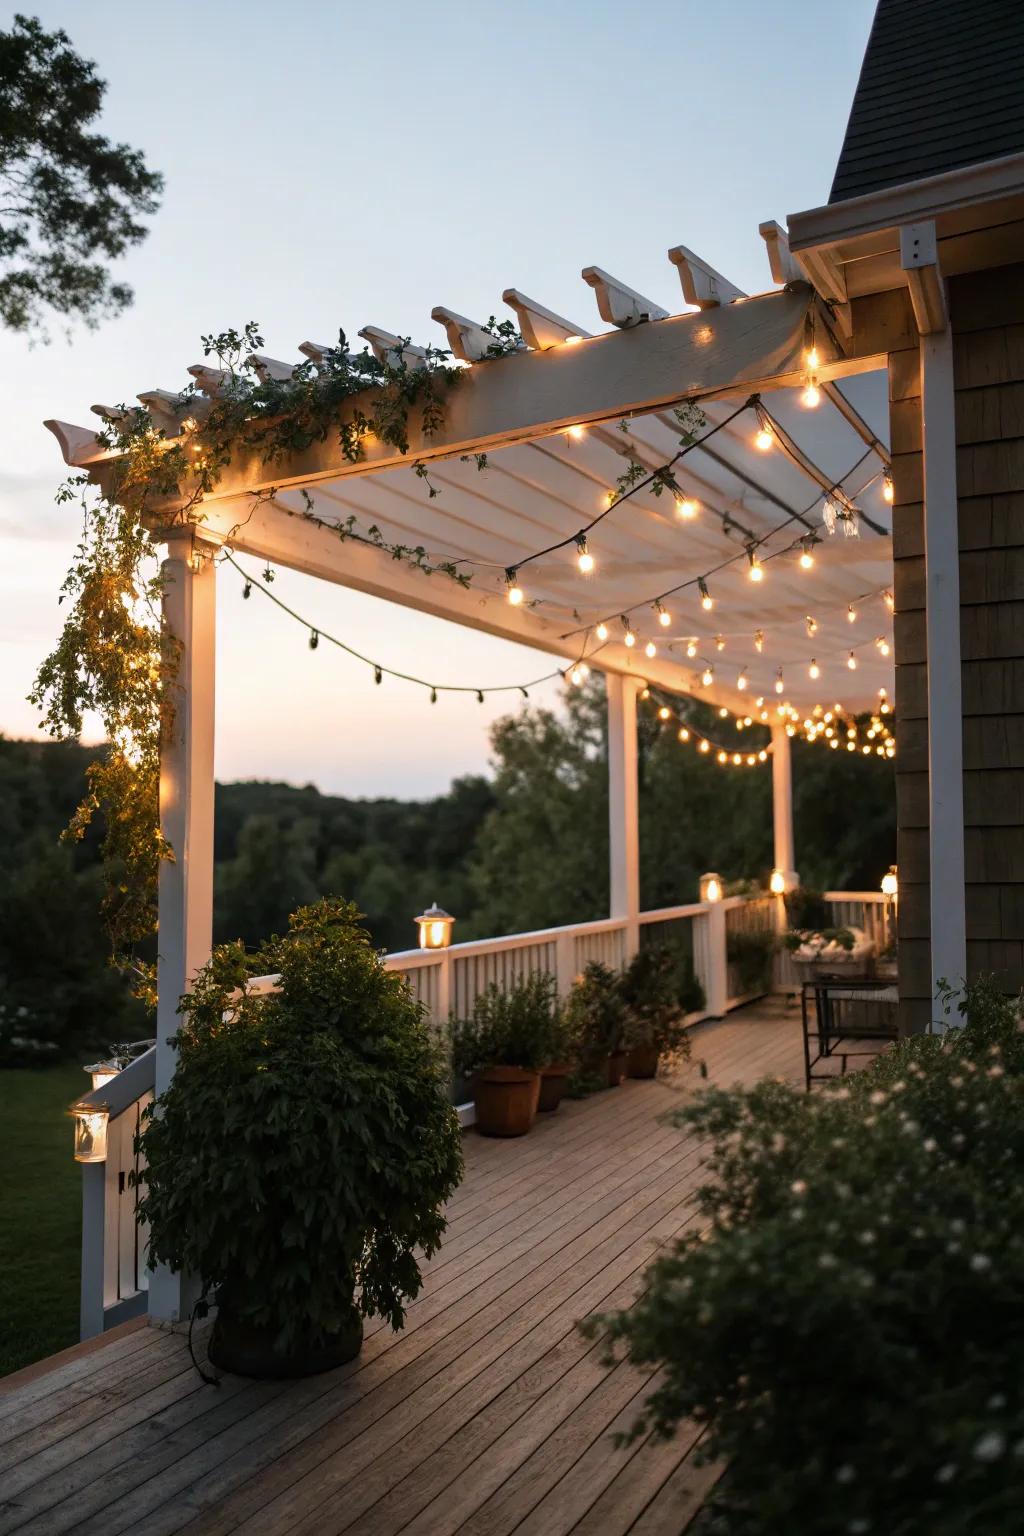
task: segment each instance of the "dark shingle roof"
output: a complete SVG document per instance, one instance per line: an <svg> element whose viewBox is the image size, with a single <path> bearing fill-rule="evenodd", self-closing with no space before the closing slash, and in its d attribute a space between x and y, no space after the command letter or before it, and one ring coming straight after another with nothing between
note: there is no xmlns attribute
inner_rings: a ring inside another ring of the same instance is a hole
<svg viewBox="0 0 1024 1536"><path fill-rule="evenodd" d="M831 203L1024 150L1024 0L879 0L830 196Z"/></svg>

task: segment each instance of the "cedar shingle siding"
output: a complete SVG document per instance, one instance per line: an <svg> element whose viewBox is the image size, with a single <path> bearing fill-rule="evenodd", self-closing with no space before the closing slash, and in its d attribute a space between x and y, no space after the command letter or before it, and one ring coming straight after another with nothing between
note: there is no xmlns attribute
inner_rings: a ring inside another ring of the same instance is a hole
<svg viewBox="0 0 1024 1536"><path fill-rule="evenodd" d="M831 203L1024 150L1024 0L879 0L830 196Z"/></svg>

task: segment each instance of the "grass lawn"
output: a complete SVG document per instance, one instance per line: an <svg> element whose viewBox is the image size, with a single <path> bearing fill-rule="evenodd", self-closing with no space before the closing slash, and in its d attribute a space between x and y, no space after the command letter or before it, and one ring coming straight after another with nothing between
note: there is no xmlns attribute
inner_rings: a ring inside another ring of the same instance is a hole
<svg viewBox="0 0 1024 1536"><path fill-rule="evenodd" d="M0 1094L5 1132L0 1175L0 1376L74 1343L78 1340L81 1213L81 1173L72 1156L72 1123L66 1113L67 1105L88 1087L88 1079L77 1064L42 1069L0 1071Z"/></svg>

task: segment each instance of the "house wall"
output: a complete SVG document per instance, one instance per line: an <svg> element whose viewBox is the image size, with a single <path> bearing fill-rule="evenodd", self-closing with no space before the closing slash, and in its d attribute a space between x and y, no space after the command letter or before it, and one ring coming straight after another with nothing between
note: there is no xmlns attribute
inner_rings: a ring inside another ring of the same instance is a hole
<svg viewBox="0 0 1024 1536"><path fill-rule="evenodd" d="M949 286L955 369L963 701L967 954L969 975L993 971L1009 991L1024 984L1024 264L954 278ZM930 1016L927 724L919 359L916 345L905 335L888 360L894 491L893 524L895 620L900 979L902 1024L907 1031L924 1028Z"/></svg>

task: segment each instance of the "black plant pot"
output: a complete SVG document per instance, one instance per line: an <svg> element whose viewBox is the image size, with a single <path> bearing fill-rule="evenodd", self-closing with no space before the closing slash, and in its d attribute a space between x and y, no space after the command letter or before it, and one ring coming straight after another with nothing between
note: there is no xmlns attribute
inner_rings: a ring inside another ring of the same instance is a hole
<svg viewBox="0 0 1024 1536"><path fill-rule="evenodd" d="M362 1316L353 1307L347 1326L337 1333L314 1342L297 1341L286 1354L275 1347L276 1328L271 1327L260 1328L234 1317L229 1307L220 1306L214 1323L209 1348L209 1359L219 1369L243 1376L264 1379L281 1379L305 1377L334 1369L356 1357L360 1352L363 1334Z"/></svg>

